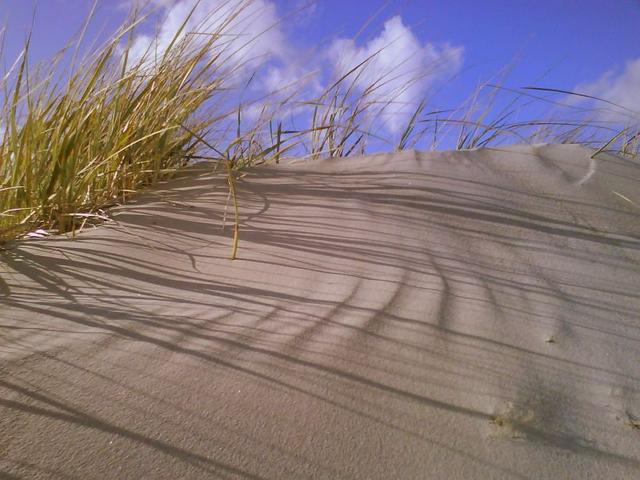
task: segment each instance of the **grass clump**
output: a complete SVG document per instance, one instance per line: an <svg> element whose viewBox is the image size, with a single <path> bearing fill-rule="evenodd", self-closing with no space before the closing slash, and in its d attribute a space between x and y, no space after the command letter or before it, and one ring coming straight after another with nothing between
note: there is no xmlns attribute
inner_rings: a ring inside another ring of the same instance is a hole
<svg viewBox="0 0 640 480"><path fill-rule="evenodd" d="M225 48L218 45L221 31L202 37L185 32L186 19L162 54L153 56L149 51L135 59L132 47L136 31L143 19L133 16L97 50L76 61L81 39L77 42L68 73L60 75L62 59L68 59L69 48L58 55L56 64L45 75L40 68L32 69L29 64L30 38L26 42L19 58L5 75L1 86L4 94L0 112L0 122L4 129L0 145L0 242L14 238L34 228L54 229L60 232L74 231L104 207L124 199L127 195L172 173L194 152L200 140L193 133L204 136L208 128L221 118L214 113L202 114L205 104L209 107L230 73L219 68L217 58Z"/></svg>

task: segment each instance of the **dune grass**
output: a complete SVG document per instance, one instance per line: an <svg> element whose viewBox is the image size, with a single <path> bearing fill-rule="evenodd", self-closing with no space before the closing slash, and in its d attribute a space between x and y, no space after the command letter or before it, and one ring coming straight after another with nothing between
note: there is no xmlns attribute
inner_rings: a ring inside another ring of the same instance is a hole
<svg viewBox="0 0 640 480"><path fill-rule="evenodd" d="M43 75L38 69L31 69L28 61L30 44L29 38L18 60L4 76L2 87L4 92L0 121L5 129L0 146L0 241L14 238L35 227L44 227L62 232L73 231L106 206L124 200L129 194L166 176L184 164L200 142L191 132L203 133L219 119L214 111L203 117L202 106L214 100L228 73L220 69L211 53L219 36L196 37L184 31L186 20L160 59L130 58L132 40L142 19L133 17L103 45L78 61L74 53L67 78L58 76L56 66ZM68 49L56 58L59 65Z"/></svg>
<svg viewBox="0 0 640 480"><path fill-rule="evenodd" d="M619 120L604 121L596 119L596 111L576 108L561 102L571 96L586 97L580 93L557 89L538 87L525 87L518 89L509 89L500 84L485 83L476 91L467 105L462 107L462 114L454 115L440 120L440 124L459 129L456 149L461 150L479 148L507 143L519 143L528 144L537 143L578 144L594 149L599 153L606 152L617 154L632 159L640 158L639 140L640 132L640 113L628 110L624 107L596 97L588 97L591 101L609 104L617 114L624 113ZM532 105L543 107L550 104L553 108L546 116L521 118L523 107ZM507 94L507 100L500 103L496 100L499 94ZM542 97L531 93L545 92L552 96ZM558 95L562 101L555 101Z"/></svg>
<svg viewBox="0 0 640 480"><path fill-rule="evenodd" d="M136 35L145 18L134 14L106 42L80 56L83 35L54 59L53 68L44 69L29 65L30 38L26 40L23 51L1 79L0 138L0 244L38 228L74 233L88 222L103 218L103 209L126 200L129 195L168 176L193 159L217 160L224 168L235 217L232 259L237 256L239 232L239 206L236 193L238 170L265 162L277 163L286 155L306 155L311 158L338 157L367 153L371 139L397 150L419 147L438 148L443 138L454 139L455 149L471 149L506 143L550 142L555 143L582 143L598 152L610 151L634 160L640 157L640 130L618 128L580 117L515 120L524 102L552 102L546 95L581 95L573 92L536 87L514 90L488 83L483 85L458 109L428 111L426 99L420 101L394 142L380 135L386 109L394 98L381 102L379 94L394 73L381 74L363 88L362 79L377 53L337 75L322 92L309 100L301 87L283 98L265 97L261 114L248 124L243 118L245 106L224 101L238 69L224 31L247 5L240 3L212 32L209 24L206 35L187 29L189 15L161 53L148 51L142 57L132 49ZM285 113L293 108L308 122L300 129L287 122ZM497 102L498 94L511 94L507 101Z"/></svg>

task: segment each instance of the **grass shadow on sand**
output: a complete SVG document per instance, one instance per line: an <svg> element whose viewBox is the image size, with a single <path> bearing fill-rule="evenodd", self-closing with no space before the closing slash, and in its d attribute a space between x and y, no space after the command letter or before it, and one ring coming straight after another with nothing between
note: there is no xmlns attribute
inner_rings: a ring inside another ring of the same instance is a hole
<svg viewBox="0 0 640 480"><path fill-rule="evenodd" d="M507 208L500 193L477 180L445 178L441 175L398 170L387 176L371 171L333 175L297 167L285 174L269 168L256 169L240 184L243 214L240 261L228 262L230 232L220 229L227 192L208 173L176 180L166 189L145 195L115 216L117 222L80 235L74 243L61 238L19 243L3 253L3 302L12 319L0 328L13 341L31 342L35 328L45 350L49 336L93 331L111 338L90 355L120 344L140 344L196 361L202 372L233 372L241 378L320 402L462 456L470 462L520 478L530 478L502 462L490 460L395 420L415 405L443 415L458 415L489 426L497 416L472 398L490 397L527 406L532 389L556 389L551 378L569 378L580 387L601 376L637 395L640 379L622 370L532 346L521 345L499 335L511 323L560 329L560 341L570 341L572 333L627 342L638 351L640 330L631 320L640 298L632 280L605 286L577 278L573 286L548 264L532 268L525 255L562 255L573 262L590 262L638 275L640 269L619 253L640 251L636 232L595 232L589 227L519 207L529 193L519 193ZM22 415L47 418L120 436L208 471L247 478L261 478L257 474L125 427L3 376L0 385L12 395L0 398L0 405ZM623 464L640 468L640 460L605 448L565 423L561 415L554 424L516 421L530 443ZM504 265L461 245L483 236L522 263ZM465 305L480 312L493 311L495 319L478 331L458 314ZM434 315L417 314L410 301L419 293L431 304ZM540 381L531 386L520 380L518 368L534 368ZM401 286L381 289L376 299L363 301L363 291L388 283ZM572 318L554 319L552 313L562 306L575 314ZM585 415L579 402L574 405L581 422L605 422ZM336 294L328 286L336 280L345 281L343 294ZM537 404L530 408L536 419L545 412ZM305 278L319 287L317 291L304 289ZM128 351L128 358L142 357L143 352ZM576 399L566 397L562 404L572 406ZM535 299L535 308L522 299Z"/></svg>

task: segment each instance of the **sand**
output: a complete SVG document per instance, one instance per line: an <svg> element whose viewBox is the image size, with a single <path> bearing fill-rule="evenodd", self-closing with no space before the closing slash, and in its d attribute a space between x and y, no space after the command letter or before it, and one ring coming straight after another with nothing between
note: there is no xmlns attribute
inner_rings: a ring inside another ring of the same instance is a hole
<svg viewBox="0 0 640 480"><path fill-rule="evenodd" d="M594 161L582 147L542 145L450 153L403 153L252 168L239 183L242 219L239 259L231 262L231 217L223 230L226 185L205 163L112 212L116 220L82 232L75 241L60 237L17 242L1 254L0 385L0 478L105 479L638 479L640 470L640 165L602 153Z"/></svg>

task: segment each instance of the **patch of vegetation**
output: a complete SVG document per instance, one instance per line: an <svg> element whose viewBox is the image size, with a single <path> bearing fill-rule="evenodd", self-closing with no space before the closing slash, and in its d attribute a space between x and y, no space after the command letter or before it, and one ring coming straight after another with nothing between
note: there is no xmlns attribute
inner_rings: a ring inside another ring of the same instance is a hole
<svg viewBox="0 0 640 480"><path fill-rule="evenodd" d="M370 140L387 144L392 151L426 146L437 149L443 138L455 138L456 149L479 148L504 143L578 143L633 159L640 155L640 130L631 128L620 129L589 120L536 119L515 121L523 102L550 102L548 95L581 95L573 92L534 87L514 91L497 84L483 84L461 108L450 110L429 110L427 99L420 101L395 142L382 137L378 127L393 97L381 104L378 93L389 80L389 73L381 74L364 89L361 80L379 51L338 76L321 92L310 99L303 88L289 88L287 95L264 98L260 116L248 124L243 119L243 103L229 104L226 93L239 68L225 38L226 30L248 4L242 1L212 30L187 29L193 9L162 51L137 55L133 48L137 33L147 19L134 13L108 40L85 55L79 55L86 27L75 43L61 52L49 65L32 67L29 62L30 38L0 82L3 95L0 110L0 244L37 229L74 233L88 222L104 218L104 208L123 202L133 193L169 176L194 159L215 161L224 166L220 173L226 175L236 218L233 259L237 251L239 230L236 180L239 170L265 162L278 163L283 156L338 157L367 153ZM285 118L293 108L308 124L301 129ZM512 95L507 102L497 102L499 93Z"/></svg>

